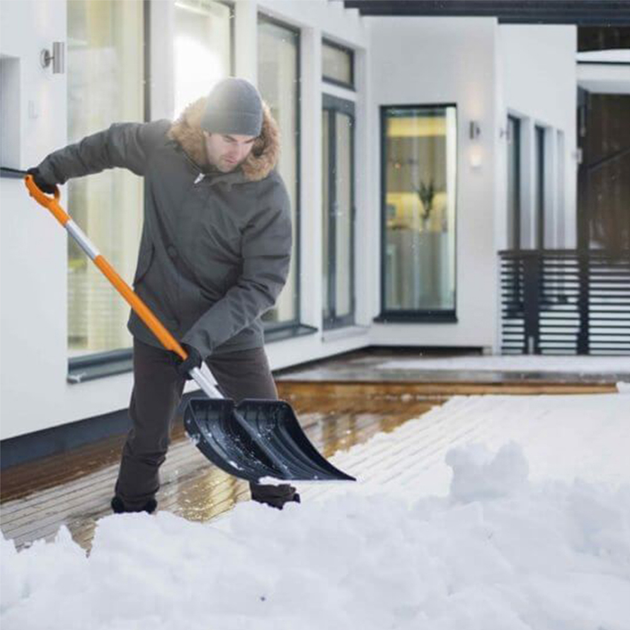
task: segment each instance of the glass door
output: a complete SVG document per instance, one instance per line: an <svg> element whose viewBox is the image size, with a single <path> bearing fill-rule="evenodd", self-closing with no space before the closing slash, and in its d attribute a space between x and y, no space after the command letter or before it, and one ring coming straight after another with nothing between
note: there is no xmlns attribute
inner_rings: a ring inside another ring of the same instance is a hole
<svg viewBox="0 0 630 630"><path fill-rule="evenodd" d="M546 215L545 203L545 128L536 125L535 130L535 167L534 171L535 209L535 222L536 226L535 235L535 248L541 250L545 248L545 213Z"/></svg>
<svg viewBox="0 0 630 630"><path fill-rule="evenodd" d="M508 184L507 188L508 196L507 204L508 208L508 248L513 249L520 249L521 245L521 208L520 153L521 149L520 132L520 120L512 116L508 116Z"/></svg>
<svg viewBox="0 0 630 630"><path fill-rule="evenodd" d="M354 195L354 105L350 102L324 94L322 120L323 146L323 196L323 246L323 316L324 330L354 324L355 310L354 251L354 224L355 218Z"/></svg>

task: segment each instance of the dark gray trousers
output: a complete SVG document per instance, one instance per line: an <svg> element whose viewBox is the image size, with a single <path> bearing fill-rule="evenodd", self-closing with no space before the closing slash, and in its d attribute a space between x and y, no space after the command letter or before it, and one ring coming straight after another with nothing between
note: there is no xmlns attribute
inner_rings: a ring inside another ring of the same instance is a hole
<svg viewBox="0 0 630 630"><path fill-rule="evenodd" d="M128 509L140 509L154 496L160 487L159 468L165 459L170 440L170 433L182 395L185 380L177 374L170 352L134 340L133 355L134 382L129 411L132 425L122 452L120 469L115 491ZM223 395L238 402L245 398L277 399L277 390L273 380L264 348L260 347L209 357L206 361Z"/></svg>

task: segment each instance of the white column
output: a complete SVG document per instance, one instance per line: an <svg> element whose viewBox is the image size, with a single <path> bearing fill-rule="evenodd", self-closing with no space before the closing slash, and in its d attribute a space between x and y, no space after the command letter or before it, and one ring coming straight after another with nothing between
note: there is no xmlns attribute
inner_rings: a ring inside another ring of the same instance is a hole
<svg viewBox="0 0 630 630"><path fill-rule="evenodd" d="M544 170L545 174L544 189L544 248L557 248L559 239L558 222L558 154L556 130L550 127L545 129L545 157Z"/></svg>
<svg viewBox="0 0 630 630"><path fill-rule="evenodd" d="M163 118L172 119L174 112L174 73L175 3L171 1L152 0L150 7L150 61L149 78L151 83L150 96L150 111L152 120L158 120Z"/></svg>
<svg viewBox="0 0 630 630"><path fill-rule="evenodd" d="M535 150L535 131L532 119L523 117L521 121L521 152L520 156L521 170L521 188L520 192L521 198L521 248L528 249L535 247L535 192L534 188L535 182L534 171L536 167Z"/></svg>
<svg viewBox="0 0 630 630"><path fill-rule="evenodd" d="M301 316L304 323L318 328L322 326L323 293L322 278L322 153L321 38L322 34L320 28L303 28L301 32L301 58L300 62L301 88L301 166L300 170L301 240L301 265L300 284Z"/></svg>
<svg viewBox="0 0 630 630"><path fill-rule="evenodd" d="M256 85L257 83L257 63L258 59L257 48L257 19L258 5L255 0L238 0L235 4L235 72L236 76L246 79Z"/></svg>
<svg viewBox="0 0 630 630"><path fill-rule="evenodd" d="M378 194L374 194L376 189L369 171L376 165L380 169L380 159L377 154L379 131L378 125L372 126L370 119L372 108L370 108L369 53L367 49L355 50L356 113L355 146L355 200L356 208L355 237L355 268L356 324L369 326L376 313L373 303L379 301L380 297L372 298L380 293L380 206Z"/></svg>

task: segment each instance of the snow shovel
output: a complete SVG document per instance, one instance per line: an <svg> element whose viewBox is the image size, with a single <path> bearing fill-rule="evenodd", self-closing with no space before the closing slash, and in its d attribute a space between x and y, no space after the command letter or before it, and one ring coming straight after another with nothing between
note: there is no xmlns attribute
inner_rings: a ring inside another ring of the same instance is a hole
<svg viewBox="0 0 630 630"><path fill-rule="evenodd" d="M232 399L224 399L200 368L192 368L189 374L208 397L191 399L185 409L184 422L187 433L202 453L214 464L231 475L254 482L265 477L271 477L282 480L343 480L354 481L355 479L334 467L316 450L303 431L290 405L283 401L246 399L236 405ZM158 339L165 348L176 353L184 361L188 354L145 304L99 252L84 233L59 204L60 192L57 187L53 196L48 196L38 188L31 175L27 175L25 181L29 193L35 200L50 211Z"/></svg>

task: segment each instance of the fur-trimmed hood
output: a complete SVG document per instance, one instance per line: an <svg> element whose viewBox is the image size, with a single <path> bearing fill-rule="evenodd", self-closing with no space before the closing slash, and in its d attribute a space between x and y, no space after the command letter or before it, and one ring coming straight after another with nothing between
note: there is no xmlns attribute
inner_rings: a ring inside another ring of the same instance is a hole
<svg viewBox="0 0 630 630"><path fill-rule="evenodd" d="M263 102L263 121L260 135L256 141L250 154L240 167L246 180L251 181L259 181L267 177L277 164L280 153L280 132L267 104ZM172 125L168 133L169 138L176 141L194 162L202 168L208 165L206 155L204 137L200 124L206 105L207 97L202 97L189 105Z"/></svg>

